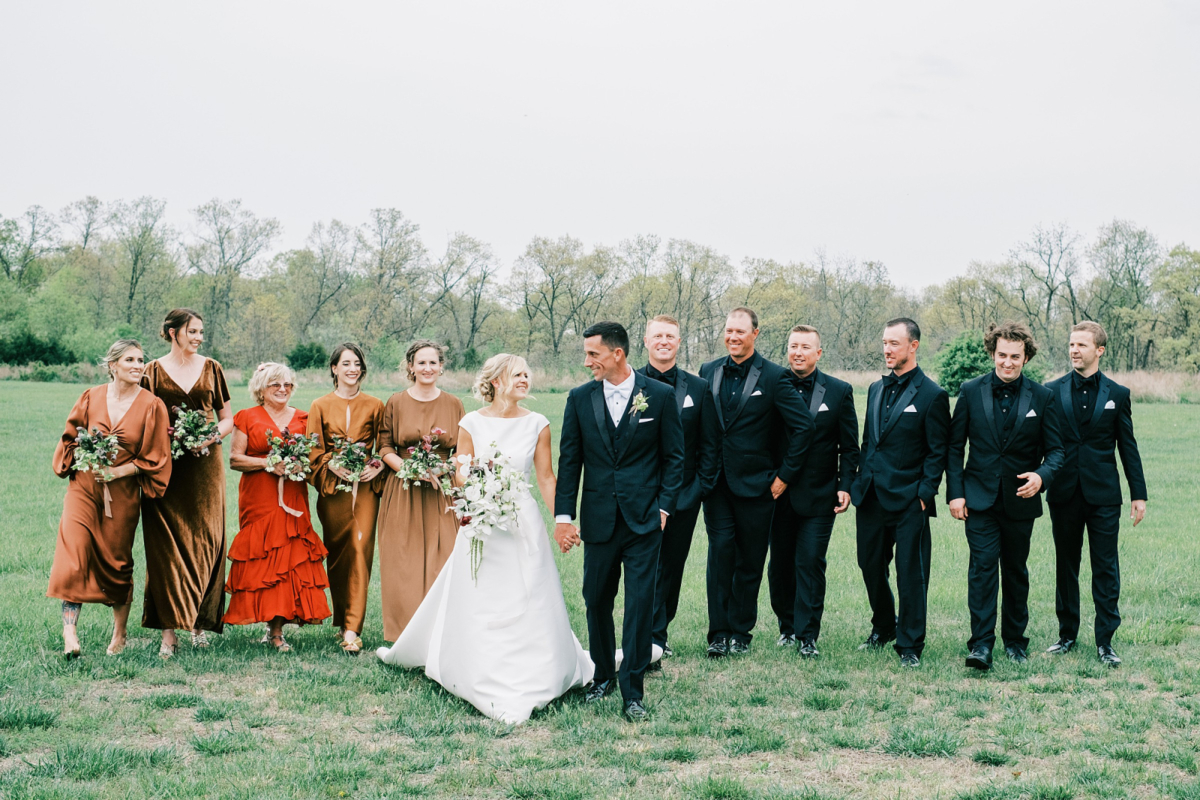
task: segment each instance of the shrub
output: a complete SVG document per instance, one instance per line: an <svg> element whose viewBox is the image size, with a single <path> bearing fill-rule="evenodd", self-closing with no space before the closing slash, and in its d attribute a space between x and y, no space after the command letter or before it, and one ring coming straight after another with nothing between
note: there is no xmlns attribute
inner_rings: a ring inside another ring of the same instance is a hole
<svg viewBox="0 0 1200 800"><path fill-rule="evenodd" d="M940 349L935 358L939 385L954 398L959 394L963 383L993 370L995 365L983 346L983 335L977 331L964 331ZM1041 384L1046 378L1046 371L1043 361L1036 358L1023 369L1024 376Z"/></svg>
<svg viewBox="0 0 1200 800"><path fill-rule="evenodd" d="M0 362L17 365L24 365L36 362L49 365L71 364L76 360L75 355L59 341L48 339L43 340L28 331L24 331L0 339Z"/></svg>
<svg viewBox="0 0 1200 800"><path fill-rule="evenodd" d="M289 365L293 369L298 370L312 368L322 368L327 366L329 354L321 344L316 342L298 343L286 357Z"/></svg>

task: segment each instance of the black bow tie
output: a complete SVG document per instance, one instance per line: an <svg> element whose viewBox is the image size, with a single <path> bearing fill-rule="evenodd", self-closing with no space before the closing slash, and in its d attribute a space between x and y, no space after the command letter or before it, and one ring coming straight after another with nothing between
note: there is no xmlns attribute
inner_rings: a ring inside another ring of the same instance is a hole
<svg viewBox="0 0 1200 800"><path fill-rule="evenodd" d="M806 393L811 394L814 388L816 375L815 373L803 378L797 377L796 379L797 385L800 391Z"/></svg>
<svg viewBox="0 0 1200 800"><path fill-rule="evenodd" d="M646 373L648 377L673 386L677 378L678 370L677 366L673 366L665 372L660 372L651 365L647 365L647 369Z"/></svg>
<svg viewBox="0 0 1200 800"><path fill-rule="evenodd" d="M888 388L899 385L903 380L902 376L898 376L892 373L883 376L883 383L885 388Z"/></svg>
<svg viewBox="0 0 1200 800"><path fill-rule="evenodd" d="M730 360L724 365L724 374L726 378L740 378L745 376L747 367L747 363L736 364Z"/></svg>
<svg viewBox="0 0 1200 800"><path fill-rule="evenodd" d="M1099 378L1099 373L1095 373L1088 377L1083 377L1077 372L1073 372L1072 377L1074 388L1078 390L1089 388L1094 390L1098 390Z"/></svg>
<svg viewBox="0 0 1200 800"><path fill-rule="evenodd" d="M1009 395L1015 394L1016 390L1016 381L1009 383L1002 382L993 384L993 393L997 396L1008 394Z"/></svg>

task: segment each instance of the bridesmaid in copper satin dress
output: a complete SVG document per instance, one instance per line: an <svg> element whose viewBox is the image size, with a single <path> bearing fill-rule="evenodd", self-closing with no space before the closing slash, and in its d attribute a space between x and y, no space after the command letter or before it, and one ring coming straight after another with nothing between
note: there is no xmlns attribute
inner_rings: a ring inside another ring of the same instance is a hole
<svg viewBox="0 0 1200 800"><path fill-rule="evenodd" d="M126 339L112 344L105 359L112 382L86 390L75 404L54 454L53 469L58 476L69 479L46 596L62 600L64 655L70 659L82 655L76 627L82 603L100 603L113 608L114 628L107 655L117 655L124 649L133 588L133 547L141 497L158 497L164 492L172 471L167 411L163 403L138 385L144 369L143 351L138 341ZM79 433L89 431L117 437L118 447L112 468L100 473L73 470Z"/></svg>

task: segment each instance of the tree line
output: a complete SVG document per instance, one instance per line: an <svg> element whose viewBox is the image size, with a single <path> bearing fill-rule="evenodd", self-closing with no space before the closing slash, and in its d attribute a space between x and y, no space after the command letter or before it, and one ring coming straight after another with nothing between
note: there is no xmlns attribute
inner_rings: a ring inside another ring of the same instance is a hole
<svg viewBox="0 0 1200 800"><path fill-rule="evenodd" d="M1065 345L1071 325L1086 318L1102 323L1109 332L1109 369L1200 371L1200 252L1181 244L1167 250L1149 230L1119 219L1101 227L1090 240L1063 224L1037 227L999 259L969 263L961 275L915 292L894 285L883 262L817 254L805 262L747 258L739 264L704 243L647 235L590 247L572 236L535 237L512 264L503 264L486 243L466 233L454 233L440 252L425 245L418 225L395 209L376 209L357 225L336 220L315 223L303 247L279 252L280 223L231 201L214 200L191 210L187 231L168 225L165 201L151 197L105 202L89 196L55 213L35 205L16 217L0 217L0 362L96 360L115 337L138 336L153 342L167 308L196 307L205 317L210 354L231 366L247 366L288 353L314 355L344 340L360 342L378 363L394 366L411 340L422 335L447 343L451 366L471 370L496 351L518 352L552 373L579 368L578 333L599 318L617 319L636 333L656 314L671 313L684 331L681 360L692 367L722 352L721 329L728 308L746 304L760 313L759 349L779 360L791 326L803 322L822 331L826 365L834 369L878 369L880 332L886 319L904 315L920 320L929 353L964 331L983 331L991 321L1022 319L1035 331L1050 369L1067 369ZM634 360L642 356L640 337L634 336Z"/></svg>

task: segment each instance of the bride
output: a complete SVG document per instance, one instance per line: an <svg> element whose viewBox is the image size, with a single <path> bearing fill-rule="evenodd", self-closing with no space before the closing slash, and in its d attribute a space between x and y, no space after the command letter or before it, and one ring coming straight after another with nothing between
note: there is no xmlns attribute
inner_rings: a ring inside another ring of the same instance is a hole
<svg viewBox="0 0 1200 800"><path fill-rule="evenodd" d="M476 579L471 576L470 540L460 534L454 550L406 628L391 648L379 648L377 654L384 662L411 668L423 667L429 677L488 716L509 724L518 724L573 687L587 684L593 678L594 664L571 630L556 566L542 517L533 496L526 490L516 531L497 529L486 539ZM519 406L531 388L528 364L519 356L499 354L485 362L474 387L476 397L491 404L461 418L457 454L495 449L532 480L532 472L547 507L553 508L556 480L552 467L549 422L545 417Z"/></svg>

